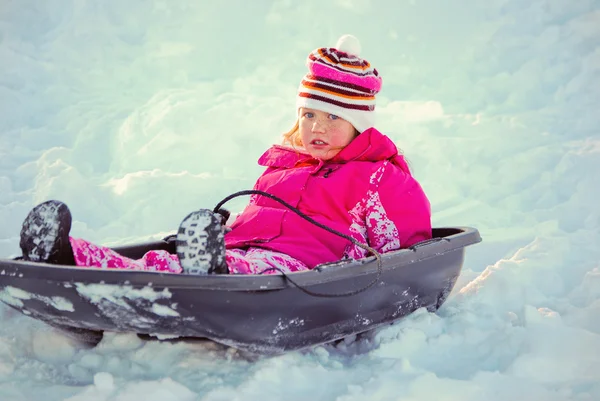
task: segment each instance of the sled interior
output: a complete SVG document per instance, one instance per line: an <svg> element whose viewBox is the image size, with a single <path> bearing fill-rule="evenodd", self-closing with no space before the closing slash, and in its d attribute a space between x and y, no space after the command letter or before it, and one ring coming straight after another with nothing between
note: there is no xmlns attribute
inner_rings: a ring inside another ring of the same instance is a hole
<svg viewBox="0 0 600 401"><path fill-rule="evenodd" d="M143 243L120 246L111 248L120 254L133 259L141 259L145 253L151 250L165 250L172 254L176 254L176 249L175 234L168 236L161 240L145 242ZM462 233L466 234L470 234L470 229L465 227L445 227L441 228L432 228L432 239L430 240L423 241L414 245L410 248L423 246L440 239L458 235Z"/></svg>

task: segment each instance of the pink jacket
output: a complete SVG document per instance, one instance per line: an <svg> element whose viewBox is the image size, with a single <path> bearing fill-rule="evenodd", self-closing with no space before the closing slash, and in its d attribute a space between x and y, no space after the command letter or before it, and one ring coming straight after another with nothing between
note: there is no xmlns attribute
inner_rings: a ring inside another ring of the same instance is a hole
<svg viewBox="0 0 600 401"><path fill-rule="evenodd" d="M430 204L420 185L411 175L404 157L398 154L395 144L386 136L372 128L361 134L331 160L323 162L291 148L276 145L267 150L259 160L259 164L268 167L253 188L278 196L319 222L368 244L381 253L407 247L417 242L431 238ZM287 254L303 262L311 268L319 264L339 260L345 257L358 258L364 257L366 252L345 239L330 233L312 224L273 200L259 195L251 197L249 204L231 226L231 231L225 235L226 248L260 247Z"/></svg>

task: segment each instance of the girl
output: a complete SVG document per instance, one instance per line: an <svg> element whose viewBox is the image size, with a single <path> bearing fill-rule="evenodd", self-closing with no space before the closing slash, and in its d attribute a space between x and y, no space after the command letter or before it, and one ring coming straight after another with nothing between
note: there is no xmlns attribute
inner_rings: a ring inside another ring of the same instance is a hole
<svg viewBox="0 0 600 401"><path fill-rule="evenodd" d="M360 45L354 36L344 35L334 48L319 48L310 53L307 60L308 72L299 85L296 104L298 119L293 129L284 135L284 146L274 145L259 158L259 164L267 168L253 188L278 197L324 225L352 237L382 253L407 247L431 237L430 206L422 188L412 176L405 160L391 140L374 128L375 95L380 91L382 81L377 71L366 60L359 58ZM190 214L182 221L177 236L177 256L164 251L149 251L140 261L124 258L108 248L70 237L71 216L65 204L55 201L49 201L35 207L26 218L21 233L21 244L24 260L97 267L134 269L196 274L218 273L253 274L302 271L311 269L320 264L347 258L363 258L367 252L344 238L334 235L307 221L279 203L266 196L254 195L247 206L230 227L222 227L222 216L203 209Z"/></svg>

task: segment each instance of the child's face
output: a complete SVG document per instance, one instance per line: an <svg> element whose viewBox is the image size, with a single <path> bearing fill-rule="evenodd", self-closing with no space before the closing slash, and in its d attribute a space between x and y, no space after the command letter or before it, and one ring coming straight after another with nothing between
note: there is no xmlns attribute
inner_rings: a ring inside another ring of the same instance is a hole
<svg viewBox="0 0 600 401"><path fill-rule="evenodd" d="M329 160L335 156L355 138L356 134L355 128L347 121L335 115L325 112L308 108L300 108L299 115L299 130L303 145L312 157L323 160Z"/></svg>

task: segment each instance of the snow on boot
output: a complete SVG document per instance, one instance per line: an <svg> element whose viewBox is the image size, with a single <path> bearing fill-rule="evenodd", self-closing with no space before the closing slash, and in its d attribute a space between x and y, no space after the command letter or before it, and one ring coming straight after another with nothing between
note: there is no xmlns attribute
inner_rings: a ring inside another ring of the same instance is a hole
<svg viewBox="0 0 600 401"><path fill-rule="evenodd" d="M222 217L216 215L207 209L201 209L186 216L180 225L177 235L176 246L177 254L183 270L187 274L209 274L213 273L224 274L228 272L225 260L225 254L224 233L221 221Z"/></svg>
<svg viewBox="0 0 600 401"><path fill-rule="evenodd" d="M51 200L38 205L31 210L25 219L23 223L20 235L20 246L22 251L23 259L27 261L57 264L71 265L75 265L73 253L69 239L69 235L72 219L71 214L66 204L59 201Z"/></svg>

